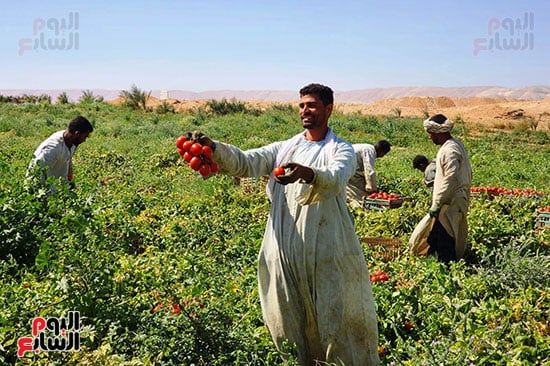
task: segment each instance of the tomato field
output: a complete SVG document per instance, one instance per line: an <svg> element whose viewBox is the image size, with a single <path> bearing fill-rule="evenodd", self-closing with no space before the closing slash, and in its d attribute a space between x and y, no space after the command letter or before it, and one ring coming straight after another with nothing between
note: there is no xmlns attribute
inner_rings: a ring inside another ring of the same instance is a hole
<svg viewBox="0 0 550 366"><path fill-rule="evenodd" d="M187 131L200 130L213 139L231 143L246 150L290 137L302 130L296 107L287 104L262 111L249 109L223 113L215 109L200 109L193 112L171 113L137 110L96 101L66 105L0 103L0 365L279 365L283 363L263 323L257 290L256 263L269 207L262 179L253 179L246 190L231 177L213 175L207 179L190 167L174 142ZM481 125L458 123L452 133L468 148L473 171L473 187L500 187L497 195L481 189L473 195L469 213L469 244L464 260L446 267L432 258L414 257L406 253L408 238L431 204L431 191L422 184L422 174L412 167L412 158L419 153L434 158L438 148L428 139L420 119L388 118L334 112L330 123L336 134L354 143L373 143L383 138L391 142L392 151L376 162L379 190L408 198L398 209L377 210L352 209L358 236L400 239L399 255L388 259L382 246L364 245L377 307L381 363L387 365L550 365L550 228L536 225L538 215L550 206L550 134L524 129L489 131ZM91 120L95 130L74 156L74 190L50 180L57 189L57 194L24 184L26 169L35 148L52 133L66 128L68 121L79 114ZM20 338L33 336L33 318L66 317L71 311L80 313L79 349L65 352L41 349L18 356Z"/></svg>

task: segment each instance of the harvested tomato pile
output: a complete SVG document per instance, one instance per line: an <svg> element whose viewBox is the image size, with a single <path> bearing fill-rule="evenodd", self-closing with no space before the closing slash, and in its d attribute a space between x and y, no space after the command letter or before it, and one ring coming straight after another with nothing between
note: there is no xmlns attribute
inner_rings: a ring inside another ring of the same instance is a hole
<svg viewBox="0 0 550 366"><path fill-rule="evenodd" d="M213 173L217 172L219 168L217 163L212 160L213 152L209 146L204 146L187 136L180 136L176 141L176 146L178 149L178 153L183 157L184 161L188 163L192 169L199 172L202 176L206 177Z"/></svg>
<svg viewBox="0 0 550 366"><path fill-rule="evenodd" d="M539 209L538 208L538 212L541 213L550 213L550 205L547 206Z"/></svg>
<svg viewBox="0 0 550 366"><path fill-rule="evenodd" d="M502 195L530 196L542 196L543 194L542 192L531 189L521 189L517 188L511 189L507 189L502 187L492 186L494 187L488 186L483 186L479 187L471 187L471 193L486 193L493 196Z"/></svg>
<svg viewBox="0 0 550 366"><path fill-rule="evenodd" d="M400 195L396 194L390 194L386 192L376 192L371 194L367 197L370 199L377 199L388 200L399 199L401 198Z"/></svg>
<svg viewBox="0 0 550 366"><path fill-rule="evenodd" d="M374 274L369 274L370 280L370 281L374 283L374 282L385 281L389 280L389 275L382 271L383 270L378 270L373 273Z"/></svg>

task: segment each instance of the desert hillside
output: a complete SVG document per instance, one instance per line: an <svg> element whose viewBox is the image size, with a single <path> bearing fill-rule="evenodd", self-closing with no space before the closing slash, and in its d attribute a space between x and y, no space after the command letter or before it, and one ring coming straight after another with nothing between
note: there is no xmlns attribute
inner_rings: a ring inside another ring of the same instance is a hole
<svg viewBox="0 0 550 366"><path fill-rule="evenodd" d="M388 116L417 117L441 113L452 119L461 119L468 124L474 124L479 123L491 128L504 129L513 129L516 124L524 123L530 126L536 125L537 130L550 130L550 97L540 100L527 100L473 97L469 98L433 97L410 96L400 98L379 100L371 103L335 103L335 108L344 113L359 113L365 115ZM160 99L150 96L147 104L148 108L154 109L164 102L174 106L175 111L192 111L205 106L209 99L195 100ZM286 102L251 100L244 102L249 106L263 110L275 104L288 104L297 102ZM109 102L116 104L122 103L122 98L115 98Z"/></svg>
<svg viewBox="0 0 550 366"><path fill-rule="evenodd" d="M367 115L376 115L413 117L422 117L428 114L442 113L453 119L460 119L469 124L481 123L492 128L505 129L513 129L516 125L523 124L542 130L550 131L550 86L530 86L514 88L491 86L477 86L475 87L408 87L376 88L347 91L335 91L336 108L345 113L359 113ZM150 94L148 107L153 109L164 102L174 106L176 111L197 109L204 106L208 100L233 99L243 101L256 108L263 109L275 104L296 104L298 100L297 91L273 90L218 90L195 92L181 90L145 91ZM62 90L35 90L1 89L0 95L49 95L53 103L62 92L67 94L70 101L77 102L84 91L76 89ZM88 91L112 103L121 103L120 94L122 90L93 89Z"/></svg>

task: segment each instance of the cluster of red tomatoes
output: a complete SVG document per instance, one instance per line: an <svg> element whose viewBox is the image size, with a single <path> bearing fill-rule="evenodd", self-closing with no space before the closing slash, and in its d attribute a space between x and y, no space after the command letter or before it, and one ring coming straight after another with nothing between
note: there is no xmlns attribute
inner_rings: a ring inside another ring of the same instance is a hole
<svg viewBox="0 0 550 366"><path fill-rule="evenodd" d="M538 196L542 196L544 193L537 191L533 189L521 189L517 188L511 189L507 189L502 187L492 186L482 186L480 187L471 187L471 193L486 193L493 196L502 195L532 196L534 195Z"/></svg>
<svg viewBox="0 0 550 366"><path fill-rule="evenodd" d="M537 211L540 213L550 213L550 205L549 204L548 206L541 208Z"/></svg>
<svg viewBox="0 0 550 366"><path fill-rule="evenodd" d="M386 192L374 192L368 196L369 199L373 199L392 200L401 198L400 195L396 194L390 194Z"/></svg>
<svg viewBox="0 0 550 366"><path fill-rule="evenodd" d="M217 172L219 168L217 163L212 160L213 152L209 146L204 146L197 142L184 136L180 136L176 141L176 147L178 148L178 152L194 171L198 171L201 175L205 177Z"/></svg>
<svg viewBox="0 0 550 366"><path fill-rule="evenodd" d="M378 270L373 273L374 274L369 274L370 280L372 282L386 281L390 278L388 274L387 274L381 270Z"/></svg>

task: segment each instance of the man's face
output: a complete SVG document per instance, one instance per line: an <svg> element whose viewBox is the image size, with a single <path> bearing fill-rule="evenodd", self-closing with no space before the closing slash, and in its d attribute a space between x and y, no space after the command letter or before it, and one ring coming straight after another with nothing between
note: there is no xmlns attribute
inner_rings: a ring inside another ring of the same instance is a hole
<svg viewBox="0 0 550 366"><path fill-rule="evenodd" d="M78 146L79 145L84 142L85 142L88 137L90 133L88 132L84 132L76 131L75 134L74 145Z"/></svg>
<svg viewBox="0 0 550 366"><path fill-rule="evenodd" d="M442 137L443 139L443 135L439 133L434 133L430 132L429 135L429 136L433 143L437 145L441 145L443 142Z"/></svg>
<svg viewBox="0 0 550 366"><path fill-rule="evenodd" d="M305 95L301 97L299 105L300 110L299 112L302 122L303 127L307 129L313 129L328 124L328 120L332 112L333 104L330 104L326 106L323 103L316 95Z"/></svg>

